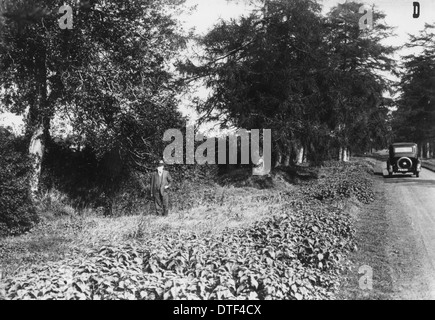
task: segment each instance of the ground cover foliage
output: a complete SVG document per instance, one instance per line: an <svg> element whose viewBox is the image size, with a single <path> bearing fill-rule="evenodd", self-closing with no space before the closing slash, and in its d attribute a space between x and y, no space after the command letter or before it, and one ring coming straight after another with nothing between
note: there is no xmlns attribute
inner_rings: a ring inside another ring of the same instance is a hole
<svg viewBox="0 0 435 320"><path fill-rule="evenodd" d="M9 276L4 280L0 291L2 299L252 299L333 299L340 284L340 275L348 265L347 255L358 247L353 236L355 232L349 203L367 203L374 199L369 176L371 169L367 164L355 163L340 166L330 163L320 170L319 179L302 185L297 192L279 190L275 196L282 205L276 207L264 218L238 228L228 228L219 233L169 232L158 230L113 243L92 248L82 254L72 255L62 260L40 263Z"/></svg>

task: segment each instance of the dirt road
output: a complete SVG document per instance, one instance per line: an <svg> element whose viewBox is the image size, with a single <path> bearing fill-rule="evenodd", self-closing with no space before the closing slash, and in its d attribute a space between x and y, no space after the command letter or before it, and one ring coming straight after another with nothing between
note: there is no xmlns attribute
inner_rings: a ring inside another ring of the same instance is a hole
<svg viewBox="0 0 435 320"><path fill-rule="evenodd" d="M379 175L380 182L384 190L386 219L388 223L385 246L391 270L393 292L391 298L396 299L435 299L435 173L424 168L419 178L401 175L390 178ZM379 162L377 172L386 175L387 173L383 162Z"/></svg>
<svg viewBox="0 0 435 320"><path fill-rule="evenodd" d="M377 161L375 169L375 188L376 200L372 204L360 208L356 217L357 240L359 244L359 249L352 258L354 266L347 276L339 299L414 299L422 300L435 299L435 173L424 168L419 177L401 175L388 178L384 161ZM357 269L362 266L370 266L373 270L373 290L361 290L359 283L360 276Z"/></svg>

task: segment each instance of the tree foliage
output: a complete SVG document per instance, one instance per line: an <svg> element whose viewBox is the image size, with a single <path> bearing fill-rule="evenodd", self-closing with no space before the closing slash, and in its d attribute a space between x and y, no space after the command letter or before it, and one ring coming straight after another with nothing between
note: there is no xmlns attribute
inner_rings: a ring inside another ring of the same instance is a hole
<svg viewBox="0 0 435 320"><path fill-rule="evenodd" d="M312 151L311 156L325 157L331 144L346 146L358 145L362 150L370 145L382 145L388 130L386 117L387 111L383 95L390 83L379 73L394 70L394 62L389 56L394 52L394 48L382 45L381 41L391 34L391 29L382 23L383 14L374 12L374 26L369 32L359 29L359 9L362 4L348 3L336 7L326 16L321 15L320 7L316 1L276 1L265 1L261 10L255 10L249 15L238 20L221 21L200 42L205 52L201 57L199 66L189 61L181 66L181 70L196 77L203 77L207 86L213 90L211 96L197 108L209 120L221 120L224 126L229 124L245 128L268 128L273 130L275 150L287 151L298 145L305 145ZM377 127L376 131L369 131L368 127Z"/></svg>
<svg viewBox="0 0 435 320"><path fill-rule="evenodd" d="M426 24L425 29L416 36L410 36L410 41L407 48L419 48L421 52L419 54L408 55L404 57L403 69L400 85L401 96L398 100L398 108L394 115L394 131L396 140L409 141L414 141L421 144L429 141L433 142L435 138L435 43L434 39L435 35L434 31L435 25Z"/></svg>
<svg viewBox="0 0 435 320"><path fill-rule="evenodd" d="M166 129L182 127L184 121L177 109L177 95L182 88L170 69L171 60L181 47L185 46L185 36L180 32L176 20L169 10L178 10L183 0L150 1L140 0L103 1L95 0L78 2L72 6L74 16L72 29L60 29L58 21L61 15L57 12L64 1L50 0L2 1L2 18L0 22L0 99L7 109L18 114L26 114L27 138L34 137L38 127L43 129L41 144L48 148L53 145L50 134L55 116L63 119L72 126L70 147L80 151L85 147L92 149L98 159L103 159L108 154L115 155L126 169L148 170L151 163L163 153L162 135ZM43 150L44 159L47 150Z"/></svg>
<svg viewBox="0 0 435 320"><path fill-rule="evenodd" d="M382 19L385 18L385 14L378 12L373 7L373 27L368 30L361 30L358 24L361 16L359 9L363 4L351 2L333 8L328 15L327 25L329 30L327 41L328 45L327 54L329 62L327 81L330 85L326 91L326 97L328 112L333 129L341 144L347 147L352 146L355 151L367 150L368 147L381 147L385 145L389 136L388 109L392 99L383 98L386 91L392 92L390 88L393 82L387 78L387 72L396 73L396 64L391 56L397 48L382 45L382 41L392 35L391 28L384 24Z"/></svg>

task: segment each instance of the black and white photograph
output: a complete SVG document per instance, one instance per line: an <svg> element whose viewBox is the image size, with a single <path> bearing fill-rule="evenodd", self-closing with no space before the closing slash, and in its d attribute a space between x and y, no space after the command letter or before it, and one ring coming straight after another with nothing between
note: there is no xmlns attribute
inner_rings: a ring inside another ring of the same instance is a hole
<svg viewBox="0 0 435 320"><path fill-rule="evenodd" d="M0 0L0 300L147 300L140 306L165 318L221 318L239 316L270 319L305 300L435 300L435 0Z"/></svg>

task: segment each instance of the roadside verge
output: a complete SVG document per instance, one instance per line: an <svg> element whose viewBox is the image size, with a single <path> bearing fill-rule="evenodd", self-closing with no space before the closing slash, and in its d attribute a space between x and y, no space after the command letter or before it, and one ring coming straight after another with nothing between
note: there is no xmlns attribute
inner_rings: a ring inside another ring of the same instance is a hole
<svg viewBox="0 0 435 320"><path fill-rule="evenodd" d="M431 159L429 160L423 160L422 163L422 167L431 171L435 172L435 159Z"/></svg>

